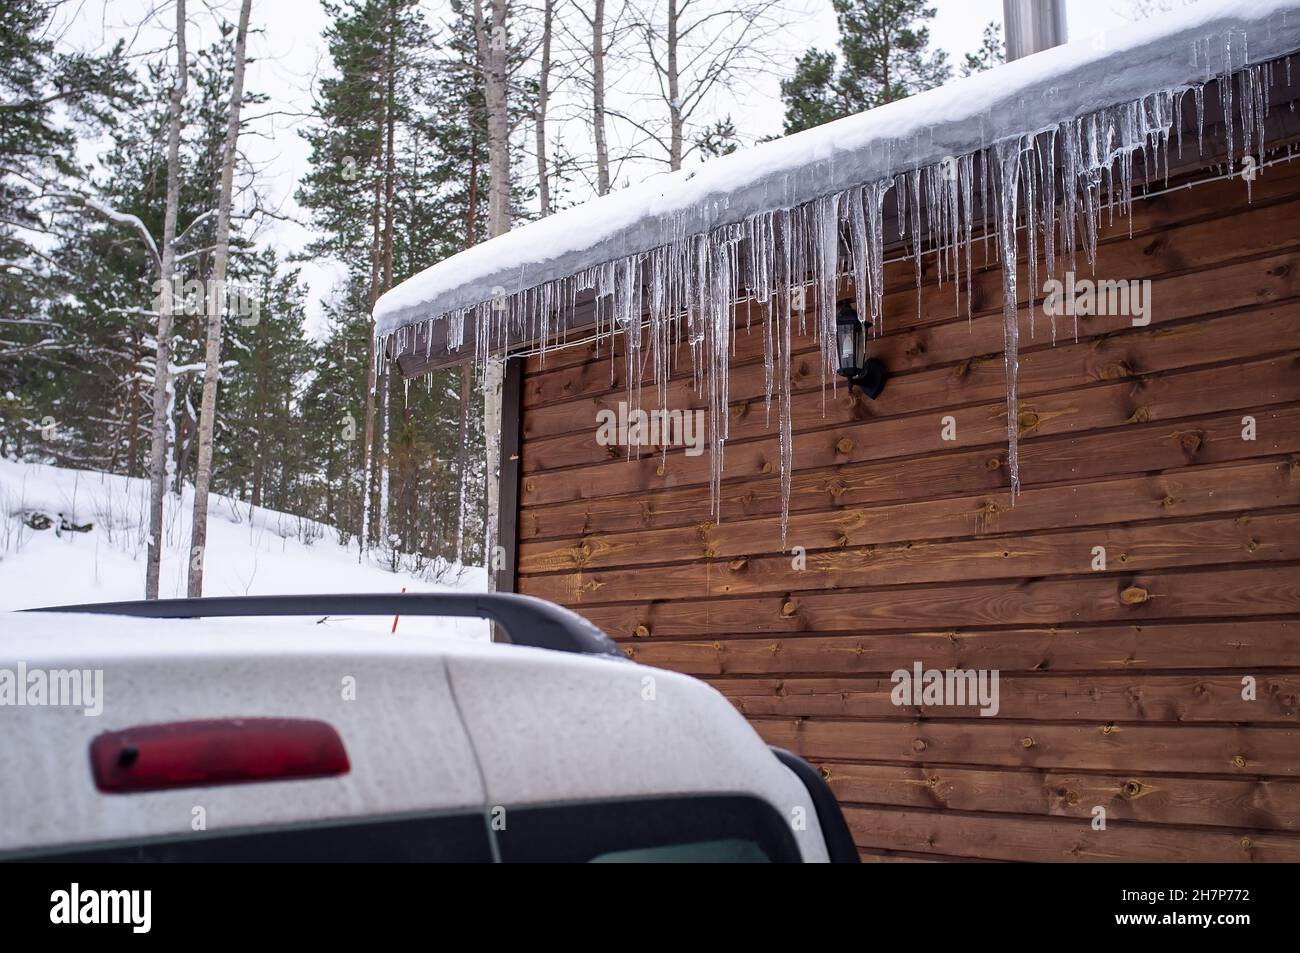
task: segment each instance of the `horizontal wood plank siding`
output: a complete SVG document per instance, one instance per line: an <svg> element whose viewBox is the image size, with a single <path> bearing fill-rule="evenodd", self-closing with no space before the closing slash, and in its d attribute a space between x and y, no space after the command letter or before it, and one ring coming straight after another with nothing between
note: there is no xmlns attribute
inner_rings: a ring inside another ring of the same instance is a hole
<svg viewBox="0 0 1300 953"><path fill-rule="evenodd" d="M970 306L926 255L919 293L910 259L887 263L883 334L869 345L892 375L878 402L838 385L824 392L813 338L796 334L792 367L794 459L787 538L781 540L777 404L766 405L762 313L739 309L719 519L709 497L709 456L653 449L634 459L597 441L597 414L627 399L622 346L605 341L531 357L524 365L518 590L570 606L612 634L635 660L703 677L749 718L761 736L819 764L842 803L864 861L1300 860L1300 163L1286 163L1256 181L1251 203L1240 181L1219 181L1137 202L1132 223L1118 217L1101 231L1096 275L1076 261L1079 278L1151 280L1149 325L1116 315L1058 319L1054 334L1021 256L1020 494L1013 502L1008 491L1000 268L977 248ZM998 709L894 701L891 673L915 666L997 671ZM682 347L665 398L670 409L704 408Z"/></svg>

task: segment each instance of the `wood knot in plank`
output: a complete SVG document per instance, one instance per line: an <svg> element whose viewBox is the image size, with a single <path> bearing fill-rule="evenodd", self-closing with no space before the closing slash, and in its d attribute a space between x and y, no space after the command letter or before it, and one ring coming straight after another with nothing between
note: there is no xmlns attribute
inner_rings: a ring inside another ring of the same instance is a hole
<svg viewBox="0 0 1300 953"><path fill-rule="evenodd" d="M1197 431L1185 431L1178 434L1179 444L1188 456L1195 456L1200 450L1204 442L1204 433Z"/></svg>
<svg viewBox="0 0 1300 953"><path fill-rule="evenodd" d="M1122 795L1127 799L1136 799L1150 792L1140 781L1133 779L1129 779L1123 785L1121 789Z"/></svg>
<svg viewBox="0 0 1300 953"><path fill-rule="evenodd" d="M1136 586L1131 586L1124 589L1120 594L1120 600L1123 604L1133 606L1144 604L1150 599L1150 595L1147 589Z"/></svg>

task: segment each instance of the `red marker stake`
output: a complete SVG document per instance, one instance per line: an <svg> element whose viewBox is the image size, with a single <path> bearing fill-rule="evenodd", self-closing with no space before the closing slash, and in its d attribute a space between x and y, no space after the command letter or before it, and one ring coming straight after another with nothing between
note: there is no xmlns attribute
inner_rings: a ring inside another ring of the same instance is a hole
<svg viewBox="0 0 1300 953"><path fill-rule="evenodd" d="M390 634L394 634L395 633L400 615L395 615ZM405 593L407 587L402 587L401 593Z"/></svg>

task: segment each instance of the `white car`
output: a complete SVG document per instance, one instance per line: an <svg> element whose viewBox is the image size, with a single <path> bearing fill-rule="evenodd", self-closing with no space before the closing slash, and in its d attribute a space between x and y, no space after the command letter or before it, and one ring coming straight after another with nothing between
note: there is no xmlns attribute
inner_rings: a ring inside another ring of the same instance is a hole
<svg viewBox="0 0 1300 953"><path fill-rule="evenodd" d="M540 600L514 595L433 594L265 597L104 604L0 615L0 756L21 769L0 773L0 859L164 861L859 861L843 816L818 771L793 755L769 748L721 694L694 678L633 663L602 633L576 614ZM476 616L496 621L514 645L400 635L371 637L276 626L267 615L394 614Z"/></svg>

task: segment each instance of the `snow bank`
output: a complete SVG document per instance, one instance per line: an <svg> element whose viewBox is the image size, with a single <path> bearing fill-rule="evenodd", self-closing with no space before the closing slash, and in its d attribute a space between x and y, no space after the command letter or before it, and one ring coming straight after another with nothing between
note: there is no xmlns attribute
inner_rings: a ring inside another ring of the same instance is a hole
<svg viewBox="0 0 1300 953"><path fill-rule="evenodd" d="M147 544L148 483L144 480L93 472L0 460L0 610L69 604L142 598ZM356 546L340 546L334 527L212 494L205 569L205 594L211 596L362 592L425 592L459 589L482 591L487 579L482 567L447 567L433 578L388 570L369 556L359 560ZM179 500L169 493L166 502L161 596L165 598L185 596L193 490L188 486ZM488 626L477 620L447 620L407 617L399 621L399 632L451 634L486 639ZM392 618L329 619L324 628L387 635ZM259 621L275 627L316 625L317 619Z"/></svg>

